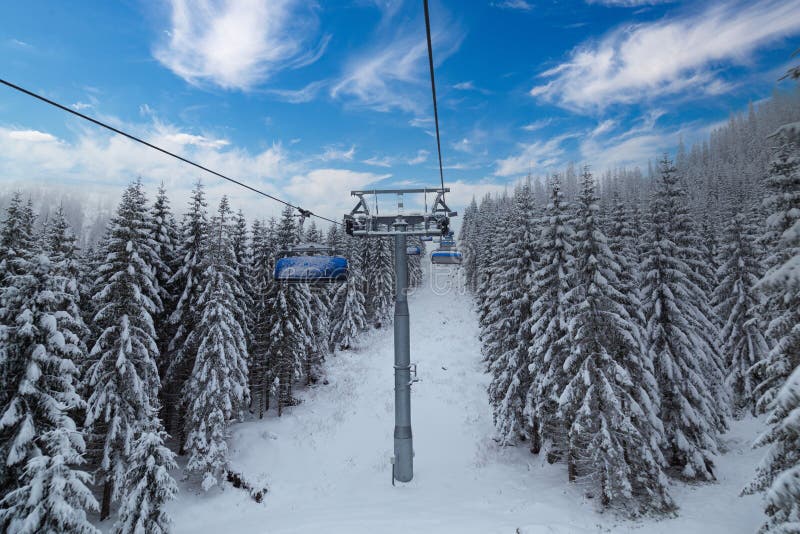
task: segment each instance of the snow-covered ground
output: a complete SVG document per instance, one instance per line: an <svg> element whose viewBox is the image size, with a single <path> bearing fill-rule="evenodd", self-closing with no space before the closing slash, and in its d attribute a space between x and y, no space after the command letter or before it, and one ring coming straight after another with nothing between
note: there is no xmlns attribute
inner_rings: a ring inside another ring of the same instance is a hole
<svg viewBox="0 0 800 534"><path fill-rule="evenodd" d="M170 506L176 532L196 533L245 532L284 533L327 532L358 533L427 532L479 533L562 533L607 532L732 534L754 532L762 519L759 497L738 497L739 490L748 480L762 451L750 451L749 443L761 427L757 420L736 421L726 439L729 451L718 460L718 484L688 486L676 483L672 492L681 508L677 519L630 522L597 512L594 501L583 498L580 488L567 483L566 469L560 465L552 466L523 448L500 448L492 441L492 415L486 396L487 377L482 370L476 317L469 297L457 288L457 273L446 269L434 278L439 288L434 291L427 272L425 286L410 297L412 361L417 362L421 381L412 387L412 420L416 455L414 481L392 487L389 459L392 453L393 411L393 351L391 327L367 334L359 351L340 353L327 362L328 383L304 391L302 404L287 411L281 419L274 416L234 426L231 442L231 464L254 484L270 487L263 503L256 503L244 492L227 485L204 494L196 485L182 484L179 499ZM446 281L456 286L445 291Z"/></svg>

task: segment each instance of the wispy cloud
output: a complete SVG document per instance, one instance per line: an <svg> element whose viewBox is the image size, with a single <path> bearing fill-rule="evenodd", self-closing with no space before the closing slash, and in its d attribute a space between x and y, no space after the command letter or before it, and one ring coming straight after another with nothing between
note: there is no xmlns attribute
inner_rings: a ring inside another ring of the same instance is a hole
<svg viewBox="0 0 800 534"><path fill-rule="evenodd" d="M427 49L424 33L420 32L421 21L415 19L412 23L400 24L394 32L381 31L376 43L365 53L357 54L348 61L343 74L330 90L331 96L351 104L385 112L397 110L418 114L427 109L428 100L424 98L426 87L424 83L427 75ZM440 64L459 48L462 36L460 29L447 15L439 10L432 29L432 42L437 51L435 58ZM383 37L388 32L390 37Z"/></svg>
<svg viewBox="0 0 800 534"><path fill-rule="evenodd" d="M184 132L177 132L173 133L168 133L158 136L163 142L164 145L178 147L194 146L199 147L219 149L230 145L230 142L224 139L215 139L200 135L191 134ZM158 142L159 138L154 140Z"/></svg>
<svg viewBox="0 0 800 534"><path fill-rule="evenodd" d="M582 160L590 164L593 168L602 169L624 166L637 166L644 167L648 161L658 159L665 151L670 152L675 150L681 137L686 142L692 142L707 138L713 129L728 122L692 122L676 127L656 127L659 119L666 114L663 110L655 109L644 114L626 130L615 135L607 136L590 135L582 136L579 145L578 154ZM605 121L598 128L603 127Z"/></svg>
<svg viewBox="0 0 800 534"><path fill-rule="evenodd" d="M565 153L562 143L569 138L578 137L578 133L567 133L550 139L546 141L539 141L519 144L520 151L518 155L496 161L495 176L511 176L523 174L529 172L540 173L545 172L561 163L561 158Z"/></svg>
<svg viewBox="0 0 800 534"><path fill-rule="evenodd" d="M342 149L335 146L331 146L325 147L324 153L318 157L323 161L352 161L355 155L356 151L355 145L351 145L349 149Z"/></svg>
<svg viewBox="0 0 800 534"><path fill-rule="evenodd" d="M10 45L16 48L29 49L33 49L34 47L30 44L24 41L17 39L13 38L8 41Z"/></svg>
<svg viewBox="0 0 800 534"><path fill-rule="evenodd" d="M552 123L552 119L543 119L532 122L522 127L522 129L529 132L538 130L543 128L547 126Z"/></svg>
<svg viewBox="0 0 800 534"><path fill-rule="evenodd" d="M533 5L529 2L525 0L504 0L500 1L489 2L491 6L496 7L503 9L529 11L533 9Z"/></svg>
<svg viewBox="0 0 800 534"><path fill-rule="evenodd" d="M394 160L387 156L380 157L374 156L361 162L367 165L388 168L392 166Z"/></svg>
<svg viewBox="0 0 800 534"><path fill-rule="evenodd" d="M35 143L45 143L56 142L57 138L51 134L35 130L5 130L3 133L11 140Z"/></svg>
<svg viewBox="0 0 800 534"><path fill-rule="evenodd" d="M760 2L733 2L713 6L697 13L617 29L599 41L586 43L573 51L569 60L541 74L549 82L532 88L531 95L567 108L582 111L589 111L617 103L633 103L689 91L703 95L724 93L732 87L720 75L720 70L729 65L749 62L755 50L767 43L800 32L800 0L767 0Z"/></svg>
<svg viewBox="0 0 800 534"><path fill-rule="evenodd" d="M321 90L327 85L327 81L322 80L312 82L302 88L294 90L282 89L268 89L266 93L273 95L276 99L293 104L306 103L314 100Z"/></svg>
<svg viewBox="0 0 800 534"><path fill-rule="evenodd" d="M593 129L590 135L594 137L607 133L613 129L617 124L615 120L611 119L608 119L601 122L598 126Z"/></svg>
<svg viewBox="0 0 800 534"><path fill-rule="evenodd" d="M250 90L279 70L307 65L319 59L329 42L329 36L324 36L315 44L312 39L317 35L318 22L315 2L300 0L170 0L171 11L170 26L164 41L156 45L154 52L156 59L179 76L196 85L211 84L227 89Z"/></svg>
<svg viewBox="0 0 800 534"><path fill-rule="evenodd" d="M292 176L284 189L291 197L303 199L303 206L313 206L313 212L331 217L337 218L352 208L355 202L350 199L349 191L362 189L366 186L391 177L391 174L377 174L369 172L359 172L346 169L337 169L323 168ZM331 195L331 191L343 192L341 194Z"/></svg>
<svg viewBox="0 0 800 534"><path fill-rule="evenodd" d="M429 151L425 150L419 150L416 156L407 160L408 165L418 165L426 162L429 156Z"/></svg>
<svg viewBox="0 0 800 534"><path fill-rule="evenodd" d="M485 95L491 94L491 91L476 86L473 81L469 81L461 82L454 85L453 84L453 88L459 91L471 91L478 92Z"/></svg>

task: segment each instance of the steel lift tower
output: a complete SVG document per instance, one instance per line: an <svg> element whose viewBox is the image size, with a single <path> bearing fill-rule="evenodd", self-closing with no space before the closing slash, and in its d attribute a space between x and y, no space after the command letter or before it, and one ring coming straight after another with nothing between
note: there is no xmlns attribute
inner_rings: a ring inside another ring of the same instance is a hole
<svg viewBox="0 0 800 534"><path fill-rule="evenodd" d="M444 195L450 188L425 188L421 189L399 189L352 191L351 195L359 199L354 209L344 217L346 232L354 237L383 237L390 236L394 238L394 258L396 283L394 321L394 365L395 399L394 454L392 460L392 481L409 482L413 477L413 449L410 404L411 384L416 381L416 365L410 362L410 340L409 313L407 299L407 236L446 236L449 231L449 218L458 215L446 206ZM421 194L425 197L424 212L404 213L404 195ZM382 195L397 195L397 212L389 214L378 214L378 198ZM371 213L365 196L375 196L375 213ZM427 205L427 194L435 194L435 199L429 211Z"/></svg>

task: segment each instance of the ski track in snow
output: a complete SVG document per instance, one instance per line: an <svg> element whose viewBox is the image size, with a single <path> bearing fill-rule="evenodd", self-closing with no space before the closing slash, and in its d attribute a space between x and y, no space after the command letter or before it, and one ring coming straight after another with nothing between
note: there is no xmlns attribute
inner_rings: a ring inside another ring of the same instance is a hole
<svg viewBox="0 0 800 534"><path fill-rule="evenodd" d="M677 519L625 521L610 513L598 513L595 502L584 497L580 487L568 484L563 465L548 465L542 456L533 456L524 448L499 448L491 438L494 429L486 392L488 381L481 362L477 319L469 296L457 289L449 292L433 291L427 271L425 285L410 296L412 362L417 362L420 381L412 386L412 419L415 455L413 481L392 488L390 459L393 446L393 331L391 326L365 334L360 350L339 353L326 362L328 385L318 385L302 392L303 404L287 409L280 419L271 411L267 418L234 425L230 442L231 465L257 487L270 487L263 503L255 503L246 493L227 484L203 494L196 484L182 483L179 497L169 508L177 533L253 532L258 533L369 533L420 532L553 534L595 532L676 533L753 533L762 520L760 497L738 497L763 451L751 451L749 443L763 426L757 419L735 422L726 440L729 451L718 460L718 484L688 485L674 483L672 493L681 508ZM457 285L457 270L445 269L444 279Z"/></svg>

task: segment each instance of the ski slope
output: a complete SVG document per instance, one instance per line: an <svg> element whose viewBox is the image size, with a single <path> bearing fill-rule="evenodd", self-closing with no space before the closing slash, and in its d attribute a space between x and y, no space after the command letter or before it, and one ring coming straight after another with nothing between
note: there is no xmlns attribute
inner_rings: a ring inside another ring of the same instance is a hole
<svg viewBox="0 0 800 534"><path fill-rule="evenodd" d="M491 412L486 395L488 377L482 370L477 320L470 299L459 286L456 268L436 268L436 277L426 272L426 284L410 296L412 362L417 362L420 381L412 387L412 417L415 453L415 479L392 488L390 460L393 443L393 331L386 328L368 333L358 351L338 353L326 363L328 385L321 384L302 392L303 403L286 411L281 419L275 416L235 425L230 443L231 465L254 485L270 488L262 504L254 502L245 492L226 484L205 494L192 481L182 483L180 496L169 507L178 533L256 532L273 533L339 532L348 533L452 532L457 533L565 533L606 532L731 534L755 532L762 519L759 497L737 497L762 452L750 450L749 443L761 426L755 419L736 423L726 442L730 451L719 459L717 484L692 486L676 484L672 492L681 508L677 519L629 521L598 512L594 500L584 498L580 487L568 484L565 467L548 465L542 457L532 455L524 448L499 448L491 438L493 430Z"/></svg>

